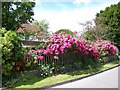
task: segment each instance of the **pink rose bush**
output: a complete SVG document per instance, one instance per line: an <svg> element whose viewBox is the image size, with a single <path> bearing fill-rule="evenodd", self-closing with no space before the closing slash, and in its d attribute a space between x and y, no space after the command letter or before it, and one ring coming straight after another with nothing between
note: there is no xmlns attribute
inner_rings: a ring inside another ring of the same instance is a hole
<svg viewBox="0 0 120 90"><path fill-rule="evenodd" d="M104 40L98 40L95 44L94 46L96 51L98 51L102 57L105 56L113 55L116 54L117 50L117 48L109 42L108 42Z"/></svg>
<svg viewBox="0 0 120 90"><path fill-rule="evenodd" d="M48 36L46 39L46 41L43 46L44 47L34 50L32 50L32 54L33 52L34 56L38 58L38 60L44 60L45 58L45 56L54 55L54 59L57 60L59 60L59 56L57 55L62 54L69 52L78 52L84 55L85 56L89 56L93 58L94 59L98 59L102 57L116 54L117 49L114 45L107 41L103 40L99 40L95 42L85 40L84 38L80 36L81 37L73 37L69 34L65 34L59 33L61 34L53 34L52 36ZM27 53L26 56L29 57L30 57L30 53ZM75 32L73 33L77 34L77 32Z"/></svg>

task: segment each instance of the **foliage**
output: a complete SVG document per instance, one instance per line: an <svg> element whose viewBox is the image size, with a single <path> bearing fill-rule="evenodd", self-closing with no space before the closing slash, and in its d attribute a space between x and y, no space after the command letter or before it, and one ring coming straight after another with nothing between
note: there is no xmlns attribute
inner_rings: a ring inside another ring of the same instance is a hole
<svg viewBox="0 0 120 90"><path fill-rule="evenodd" d="M48 29L49 27L49 22L48 24L47 20L42 20L38 22L36 19L33 23L35 25L38 27L39 27L39 29L43 32L44 32L45 35L49 35Z"/></svg>
<svg viewBox="0 0 120 90"><path fill-rule="evenodd" d="M80 23L80 25L82 25L85 32L84 32L82 36L85 38L85 39L94 41L104 39L104 40L108 40L108 37L106 33L105 35L105 30L99 25L96 26L96 24L94 27L93 22L94 21L88 21L85 23Z"/></svg>
<svg viewBox="0 0 120 90"><path fill-rule="evenodd" d="M98 14L97 12L96 19L96 26L100 25L104 30L108 36L109 39L110 37L110 40L116 44L119 48L120 50L120 26L119 28L120 24L120 18L119 20L120 16L120 9L119 11L120 6L120 2L117 4L111 5L110 7L106 7L106 9L105 10L101 10Z"/></svg>
<svg viewBox="0 0 120 90"><path fill-rule="evenodd" d="M32 79L33 76L32 75L31 76L30 75L25 75L24 73L18 73L13 75L13 76L7 78L3 76L3 82L2 83L3 83L3 87L7 87L7 88L13 88L14 84L16 83L17 84L19 83L20 84L20 83L23 84L23 82L29 82ZM34 76L35 77L35 76ZM6 78L6 79L5 78ZM34 79L35 79L35 78Z"/></svg>
<svg viewBox="0 0 120 90"><path fill-rule="evenodd" d="M10 79L12 80L7 80L4 84L8 87L10 88L8 89L12 89L14 90L15 88L19 88L19 89L23 88L27 89L32 88L38 88L43 87L49 85L55 84L60 82L64 82L65 81L74 79L82 77L93 74L97 72L105 70L118 65L120 64L120 60L116 60L112 62L101 66L102 67L98 67L90 69L91 68L87 69L80 69L80 68L73 70L75 71L65 73L52 76L46 77L47 78L36 77L36 75L27 75L22 73L22 74L17 75L17 77L15 78Z"/></svg>
<svg viewBox="0 0 120 90"><path fill-rule="evenodd" d="M25 56L26 51L27 53L26 49L21 47L21 50L20 48L16 55L16 59L14 69L13 67L14 71L19 72L17 71L22 71L26 69L26 65Z"/></svg>
<svg viewBox="0 0 120 90"><path fill-rule="evenodd" d="M38 68L38 69L40 72L40 76L44 77L49 76L53 75L52 74L52 69L51 64L40 64Z"/></svg>
<svg viewBox="0 0 120 90"><path fill-rule="evenodd" d="M61 29L55 32L57 34L61 33L70 34L71 36L75 36L74 32L70 31L72 30L66 29Z"/></svg>
<svg viewBox="0 0 120 90"><path fill-rule="evenodd" d="M3 75L7 75L11 74L12 70L15 65L17 61L22 60L24 55L24 51L22 50L19 41L20 43L21 38L13 31L7 31L6 29L2 28L0 31L0 32L2 35L1 39L2 51L2 67L3 73L2 71Z"/></svg>
<svg viewBox="0 0 120 90"><path fill-rule="evenodd" d="M14 31L18 29L18 28L21 24L26 23L32 22L33 18L32 17L34 14L32 9L33 9L34 6L35 8L35 3L33 2L2 2L2 27L6 28L6 30L14 30Z"/></svg>

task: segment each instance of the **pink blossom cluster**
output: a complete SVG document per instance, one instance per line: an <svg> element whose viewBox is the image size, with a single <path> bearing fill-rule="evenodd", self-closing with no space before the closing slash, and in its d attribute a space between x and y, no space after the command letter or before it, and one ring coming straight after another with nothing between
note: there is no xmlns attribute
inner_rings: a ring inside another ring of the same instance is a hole
<svg viewBox="0 0 120 90"><path fill-rule="evenodd" d="M58 60L59 59L58 56L61 52L63 55L66 51L67 52L72 49L72 52L76 52L76 51L81 53L85 56L89 56L88 55L96 59L101 57L104 56L112 54L115 54L117 49L115 46L108 42L103 40L96 41L94 44L94 42L85 40L84 38L80 36L81 37L73 37L69 34L65 34L59 33L61 34L53 34L52 36L48 36L46 39L46 42L44 43L44 47L36 50L32 50L32 51L37 59L42 60L44 60L44 56L53 55L54 55L54 59ZM27 57L30 57L30 53L27 53ZM76 32L75 34L77 34Z"/></svg>
<svg viewBox="0 0 120 90"><path fill-rule="evenodd" d="M114 55L117 51L117 49L114 45L107 41L103 40L100 40L96 41L96 42L94 46L96 51L98 51L102 57L103 56Z"/></svg>

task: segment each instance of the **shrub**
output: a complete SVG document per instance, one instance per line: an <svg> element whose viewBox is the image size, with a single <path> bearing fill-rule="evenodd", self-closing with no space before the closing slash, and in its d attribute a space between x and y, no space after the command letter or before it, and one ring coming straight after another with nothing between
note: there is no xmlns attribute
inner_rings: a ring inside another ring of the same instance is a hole
<svg viewBox="0 0 120 90"><path fill-rule="evenodd" d="M20 36L15 33L17 32L12 31L8 31L4 29L6 28L2 28L0 31L0 32L2 35L1 39L2 53L2 68L3 72L2 70L3 75L7 75L11 74L12 71L14 66L15 66L16 62L22 60L23 58L23 54L24 56L23 51L21 48L20 43L21 37Z"/></svg>
<svg viewBox="0 0 120 90"><path fill-rule="evenodd" d="M61 62L62 60L67 63L76 60L72 60L70 59L75 59L79 60L79 61L83 67L89 67L89 65L94 65L98 62L99 63L102 57L110 56L111 55L115 55L117 51L117 48L109 42L104 40L99 40L95 42L85 40L83 37L73 37L69 34L63 34L59 33L61 34L53 34L53 36L48 36L45 43L44 43L42 47L35 50L32 50L26 54L29 59L32 58L33 58L34 61L39 64L42 62L42 64L50 64L57 63L58 66L56 66L54 67L60 68L57 62ZM70 55L71 54L64 54L66 53L70 53L72 54L72 58ZM61 54L65 56L64 57L60 57ZM52 59L45 57L49 57L50 55ZM77 54L79 56L77 56L73 54ZM69 57L71 58L68 58Z"/></svg>
<svg viewBox="0 0 120 90"><path fill-rule="evenodd" d="M117 48L109 42L104 40L99 40L95 42L85 40L85 39L81 37L77 38L75 37L71 37L71 35L69 34L64 35L60 34L55 34L51 37L48 37L46 41L43 46L39 49L33 50L31 51L32 55L33 56L40 60L44 60L44 56L46 55L46 56L50 55L54 55L54 59L58 60L58 55L62 53L62 54L66 52L73 52L77 51L85 56L89 56L95 59L105 56L113 54L113 55L116 54ZM27 56L30 57L30 53L28 53Z"/></svg>

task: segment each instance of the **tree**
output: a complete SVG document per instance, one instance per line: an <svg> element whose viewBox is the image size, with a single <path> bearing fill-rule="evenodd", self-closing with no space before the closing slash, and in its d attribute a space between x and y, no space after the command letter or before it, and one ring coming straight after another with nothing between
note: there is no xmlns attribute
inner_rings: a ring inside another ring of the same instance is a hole
<svg viewBox="0 0 120 90"><path fill-rule="evenodd" d="M49 35L48 28L49 28L49 24L47 20L43 19L45 20L38 21L36 20L32 23L35 25L46 35Z"/></svg>
<svg viewBox="0 0 120 90"><path fill-rule="evenodd" d="M33 18L32 19L33 14L34 16L33 7L35 7L35 3L33 2L2 2L2 27L6 28L8 30L13 30L13 31L17 30L20 26L20 25L24 23L28 23L32 22Z"/></svg>
<svg viewBox="0 0 120 90"><path fill-rule="evenodd" d="M71 36L75 36L74 32L70 31L72 30L66 29L61 29L55 32L56 34L63 33L70 34Z"/></svg>
<svg viewBox="0 0 120 90"><path fill-rule="evenodd" d="M106 7L106 9L105 10L101 10L98 14L97 12L96 19L96 26L98 26L98 25L102 27L105 31L105 32L108 36L110 40L116 44L119 48L120 50L120 2L117 4L111 5L110 7Z"/></svg>
<svg viewBox="0 0 120 90"><path fill-rule="evenodd" d="M98 26L94 25L95 21L96 20L91 20L93 21L87 21L84 23L78 23L83 26L83 28L84 32L83 32L82 36L88 40L96 41L97 40L104 39L104 40L108 39L107 34L106 36L105 32L101 26L97 25Z"/></svg>
<svg viewBox="0 0 120 90"><path fill-rule="evenodd" d="M92 27L93 29L93 22L89 20L89 21L84 22L86 23L78 23L83 26L83 30L86 31L87 30L91 30Z"/></svg>

